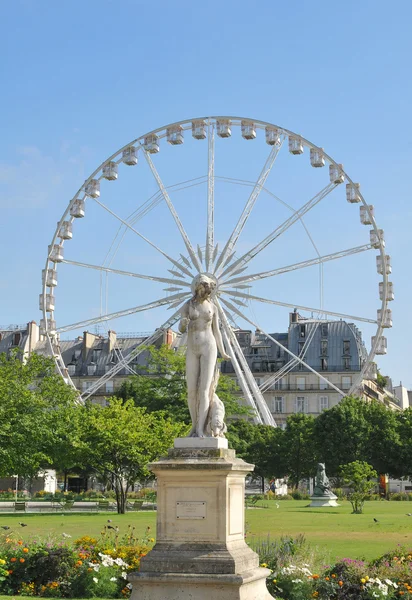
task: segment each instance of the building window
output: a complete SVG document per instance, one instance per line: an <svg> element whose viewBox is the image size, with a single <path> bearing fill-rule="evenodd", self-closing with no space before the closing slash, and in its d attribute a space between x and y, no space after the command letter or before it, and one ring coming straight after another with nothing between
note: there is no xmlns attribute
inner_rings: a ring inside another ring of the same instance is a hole
<svg viewBox="0 0 412 600"><path fill-rule="evenodd" d="M328 340L321 340L321 356L327 356L328 354Z"/></svg>
<svg viewBox="0 0 412 600"><path fill-rule="evenodd" d="M327 337L328 335L328 323L322 323L321 326L321 336L323 337Z"/></svg>
<svg viewBox="0 0 412 600"><path fill-rule="evenodd" d="M18 346L21 340L21 333L15 333L13 336L13 346Z"/></svg>
<svg viewBox="0 0 412 600"><path fill-rule="evenodd" d="M92 362L96 363L99 361L101 354L101 349L94 349L92 353Z"/></svg>
<svg viewBox="0 0 412 600"><path fill-rule="evenodd" d="M105 389L106 393L113 393L114 391L114 384L113 380L109 380L111 381L107 381L105 385Z"/></svg>
<svg viewBox="0 0 412 600"><path fill-rule="evenodd" d="M351 366L351 358L349 357L344 357L343 360L343 366L344 370L350 370Z"/></svg>
<svg viewBox="0 0 412 600"><path fill-rule="evenodd" d="M286 382L284 378L281 378L274 383L273 388L277 390L282 390L286 389Z"/></svg>
<svg viewBox="0 0 412 600"><path fill-rule="evenodd" d="M84 392L89 390L93 383L92 381L82 381L82 391Z"/></svg>
<svg viewBox="0 0 412 600"><path fill-rule="evenodd" d="M75 374L75 370L76 368L74 364L69 364L67 367L68 374L71 376Z"/></svg>
<svg viewBox="0 0 412 600"><path fill-rule="evenodd" d="M351 376L342 376L341 382L342 388L342 390L349 390L352 384L352 380Z"/></svg>
<svg viewBox="0 0 412 600"><path fill-rule="evenodd" d="M252 365L252 371L256 372L260 372L261 370L261 363L259 362L253 362Z"/></svg>
<svg viewBox="0 0 412 600"><path fill-rule="evenodd" d="M319 386L320 390L324 390L328 389L328 382L323 380L320 380L320 382Z"/></svg>
<svg viewBox="0 0 412 600"><path fill-rule="evenodd" d="M305 343L304 341L299 341L298 344L298 355L301 356L303 352Z"/></svg>
<svg viewBox="0 0 412 600"><path fill-rule="evenodd" d="M305 337L306 333L306 325L303 324L299 326L299 334L301 338Z"/></svg>
<svg viewBox="0 0 412 600"><path fill-rule="evenodd" d="M321 358L321 369L322 371L326 371L328 368L328 363L326 358Z"/></svg>
<svg viewBox="0 0 412 600"><path fill-rule="evenodd" d="M297 389L300 390L305 390L305 378L303 377L297 377L296 380Z"/></svg>
<svg viewBox="0 0 412 600"><path fill-rule="evenodd" d="M87 366L87 373L89 376L97 374L96 373L97 369L97 365L95 364L91 364Z"/></svg>
<svg viewBox="0 0 412 600"><path fill-rule="evenodd" d="M283 413L284 411L284 398L281 396L275 396L273 400L273 409L275 413Z"/></svg>
<svg viewBox="0 0 412 600"><path fill-rule="evenodd" d="M320 396L319 399L319 412L321 412L329 408L329 400L328 396Z"/></svg>
<svg viewBox="0 0 412 600"><path fill-rule="evenodd" d="M298 396L297 398L296 396L296 412L299 413L303 413L307 412L307 403L306 398L302 396Z"/></svg>
<svg viewBox="0 0 412 600"><path fill-rule="evenodd" d="M350 353L350 340L344 340L343 343L343 354L345 355L349 355Z"/></svg>
<svg viewBox="0 0 412 600"><path fill-rule="evenodd" d="M259 378L255 378L255 381L258 386L262 385L261 384L261 379Z"/></svg>

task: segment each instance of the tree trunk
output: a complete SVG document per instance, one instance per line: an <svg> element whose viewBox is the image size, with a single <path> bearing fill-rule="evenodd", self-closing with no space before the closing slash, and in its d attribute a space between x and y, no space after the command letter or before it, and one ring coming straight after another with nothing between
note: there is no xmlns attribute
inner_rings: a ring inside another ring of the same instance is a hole
<svg viewBox="0 0 412 600"><path fill-rule="evenodd" d="M264 476L261 476L261 489L263 495L265 492L265 480Z"/></svg>
<svg viewBox="0 0 412 600"><path fill-rule="evenodd" d="M67 472L65 469L64 474L64 486L63 491L66 492L67 490Z"/></svg>

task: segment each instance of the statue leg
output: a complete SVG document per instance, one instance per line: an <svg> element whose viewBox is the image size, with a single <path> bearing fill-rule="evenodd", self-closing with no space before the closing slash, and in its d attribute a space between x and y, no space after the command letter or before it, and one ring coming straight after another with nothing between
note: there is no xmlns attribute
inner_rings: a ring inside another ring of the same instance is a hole
<svg viewBox="0 0 412 600"><path fill-rule="evenodd" d="M192 428L189 437L193 437L196 433L198 419L197 406L197 400L200 366L200 358L192 352L188 350L186 356L186 372L187 390L188 406L192 422Z"/></svg>
<svg viewBox="0 0 412 600"><path fill-rule="evenodd" d="M202 355L200 359L200 382L198 393L199 401L197 431L198 437L205 437L205 431L204 431L208 415L211 397L211 388L215 373L217 352L216 350L204 355Z"/></svg>

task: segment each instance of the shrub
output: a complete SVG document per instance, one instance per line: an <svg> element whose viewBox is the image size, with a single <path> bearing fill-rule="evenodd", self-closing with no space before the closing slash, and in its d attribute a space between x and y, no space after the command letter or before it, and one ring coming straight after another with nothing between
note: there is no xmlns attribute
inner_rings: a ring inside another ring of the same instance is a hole
<svg viewBox="0 0 412 600"><path fill-rule="evenodd" d="M31 596L92 598L120 598L129 596L131 587L127 582L127 573L139 569L140 560L150 549L154 541L150 536L150 527L143 539L138 540L134 534L134 527L129 526L123 534L118 530L109 530L106 525L99 538L84 536L71 543L53 540L26 541L10 536L0 541L0 594L12 595L20 593Z"/></svg>
<svg viewBox="0 0 412 600"><path fill-rule="evenodd" d="M336 487L338 488L333 488L332 491L337 497L340 500L346 500L347 498L347 493L340 487Z"/></svg>
<svg viewBox="0 0 412 600"><path fill-rule="evenodd" d="M298 490L294 490L291 495L294 500L308 500L310 499L310 495L306 492Z"/></svg>

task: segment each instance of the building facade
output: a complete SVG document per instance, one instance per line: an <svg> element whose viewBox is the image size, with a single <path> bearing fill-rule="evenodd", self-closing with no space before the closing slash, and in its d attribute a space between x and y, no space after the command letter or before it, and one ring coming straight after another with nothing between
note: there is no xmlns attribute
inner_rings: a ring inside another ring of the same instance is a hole
<svg viewBox="0 0 412 600"><path fill-rule="evenodd" d="M236 335L252 373L278 426L284 427L289 415L300 412L315 416L340 402L342 395L334 388L349 392L368 355L359 330L354 324L341 321L305 319L296 312L291 313L287 332L270 334L274 339L302 360L317 373L313 372L297 360L292 358L283 348L260 333L249 330L236 330ZM87 332L73 340L59 341L60 349L68 374L76 387L81 393L85 393L95 382L152 335L151 333L119 334L109 331L107 336ZM46 355L50 354L45 338L40 335L38 325L33 321L24 326L10 326L0 330L0 353L19 349L26 357L32 352ZM364 379L360 394L367 400L374 399L383 402L394 410L400 410L409 406L408 392L401 386L380 388L375 379ZM147 362L148 354L145 350L91 395L91 401L105 405L107 397L116 393L126 379L132 375L140 373ZM182 339L181 335L169 329L159 338L158 345L166 344L178 350ZM228 360L221 363L221 372L235 377L233 366Z"/></svg>

